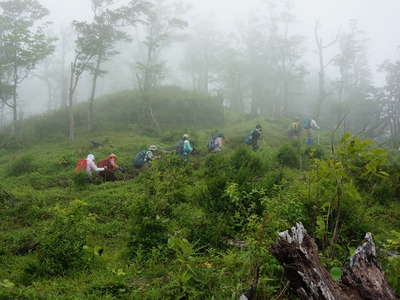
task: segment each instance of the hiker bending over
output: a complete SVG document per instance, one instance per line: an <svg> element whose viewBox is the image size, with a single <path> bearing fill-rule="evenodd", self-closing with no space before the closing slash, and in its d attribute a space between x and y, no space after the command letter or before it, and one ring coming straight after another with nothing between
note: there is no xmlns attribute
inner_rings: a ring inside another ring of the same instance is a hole
<svg viewBox="0 0 400 300"><path fill-rule="evenodd" d="M223 133L221 133L216 136L212 137L211 138L208 143L208 148L209 152L215 153L217 152L221 152L224 144L225 137Z"/></svg>
<svg viewBox="0 0 400 300"><path fill-rule="evenodd" d="M95 157L93 154L89 154L85 160L80 160L77 165L76 171L77 173L83 170L85 170L86 171L88 175L93 175L91 174L96 173L101 172L106 170L106 167L101 168L97 167L96 163L95 162Z"/></svg>
<svg viewBox="0 0 400 300"><path fill-rule="evenodd" d="M178 144L176 151L176 154L186 158L192 153L194 149L190 141L190 137L188 134L184 134L186 135L183 135L182 139Z"/></svg>
<svg viewBox="0 0 400 300"><path fill-rule="evenodd" d="M138 153L135 158L134 161L134 168L139 169L143 168L146 164L150 164L152 160L153 160L157 157L155 155L158 149L157 146L153 145L151 146L150 146L148 150L144 150Z"/></svg>
<svg viewBox="0 0 400 300"><path fill-rule="evenodd" d="M315 120L311 118L308 117L304 119L303 124L303 128L305 129L307 137L306 143L309 147L310 146L314 144L314 140L312 132L312 130L320 129L320 128Z"/></svg>
<svg viewBox="0 0 400 300"><path fill-rule="evenodd" d="M300 138L301 132L302 127L301 126L299 118L296 118L294 122L291 125L289 129L289 137L296 140Z"/></svg>
<svg viewBox="0 0 400 300"><path fill-rule="evenodd" d="M259 147L258 143L262 135L262 129L261 125L257 125L256 128L251 131L246 137L245 142L246 144L251 146L254 151L258 150L259 148Z"/></svg>
<svg viewBox="0 0 400 300"><path fill-rule="evenodd" d="M101 175L105 181L116 181L117 179L115 175L115 171L119 170L122 172L126 171L118 165L117 162L117 157L116 155L112 153L107 158L100 161L99 163L99 167L101 168L105 168L105 170L98 173Z"/></svg>

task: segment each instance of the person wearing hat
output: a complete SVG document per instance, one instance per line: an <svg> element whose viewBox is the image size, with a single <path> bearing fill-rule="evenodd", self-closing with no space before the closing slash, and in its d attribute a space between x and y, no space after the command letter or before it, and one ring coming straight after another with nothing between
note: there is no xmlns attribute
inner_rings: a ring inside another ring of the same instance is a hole
<svg viewBox="0 0 400 300"><path fill-rule="evenodd" d="M106 170L106 167L98 167L95 162L95 157L93 154L89 154L86 159L79 161L76 170L78 172L82 170L84 170L88 173L87 174L91 176L94 172L95 173L101 172Z"/></svg>
<svg viewBox="0 0 400 300"><path fill-rule="evenodd" d="M213 148L211 150L212 153L221 152L224 144L225 139L225 135L223 133L219 133L215 138L213 142Z"/></svg>
<svg viewBox="0 0 400 300"><path fill-rule="evenodd" d="M124 171L124 169L120 167L117 163L117 155L113 153L111 153L107 158L100 161L99 163L99 167L105 168L103 172L102 170L99 174L103 177L105 181L116 181L117 179L118 178L114 175L117 170Z"/></svg>
<svg viewBox="0 0 400 300"><path fill-rule="evenodd" d="M290 125L288 133L289 137L296 140L300 138L301 132L302 127L300 123L300 119L299 118L295 118L294 122Z"/></svg>
<svg viewBox="0 0 400 300"><path fill-rule="evenodd" d="M185 158L187 158L189 154L193 152L193 147L190 141L190 137L188 134L184 134L181 141L178 144L176 152L179 155Z"/></svg>
<svg viewBox="0 0 400 300"><path fill-rule="evenodd" d="M134 161L133 166L134 164L134 168L139 169L143 168L146 164L149 164L152 160L156 159L156 156L155 155L158 150L158 148L156 145L152 145L147 149L149 150L144 150L138 153L135 158Z"/></svg>

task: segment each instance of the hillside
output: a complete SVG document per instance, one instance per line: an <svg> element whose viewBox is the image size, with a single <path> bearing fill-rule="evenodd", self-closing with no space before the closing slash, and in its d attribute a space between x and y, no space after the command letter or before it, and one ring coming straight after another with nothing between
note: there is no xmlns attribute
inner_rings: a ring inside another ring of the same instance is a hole
<svg viewBox="0 0 400 300"><path fill-rule="evenodd" d="M257 276L257 299L295 299L287 285L282 268L267 249L276 239L277 233L301 222L317 240L323 262L329 270L341 269L367 232L372 232L379 250L379 258L393 287L400 293L400 201L400 166L397 155L390 154L368 142L347 135L337 142L335 155L330 152L328 134L322 133L320 146L308 148L287 138L288 122L259 119L225 113L222 124L219 115L212 116L213 106L192 105L170 104L166 116L185 116L184 120L161 118L162 132L147 131L132 114L137 110L126 92L99 100L97 130L91 134L85 133L83 120L78 139L71 145L61 132L65 129L54 125L58 118L57 113L30 120L32 140L28 143L8 143L0 153L0 299L237 299L250 288ZM85 176L73 173L76 161L91 152L100 160L111 152L116 153L120 164L128 169L116 182L103 183L99 178L90 184ZM164 150L173 150L180 137L187 131L201 152L185 163L173 154L166 153L147 170L139 173L132 169L132 160L136 153L154 143ZM254 152L243 145L243 136L258 123L264 127L264 134L260 151ZM205 149L209 136L217 131L224 132L228 142L223 153L209 155ZM190 122L192 111L198 112L198 122ZM187 101L189 95L181 92L179 101ZM102 145L92 149L91 140ZM54 131L43 135L52 126ZM166 97L173 100L175 92Z"/></svg>

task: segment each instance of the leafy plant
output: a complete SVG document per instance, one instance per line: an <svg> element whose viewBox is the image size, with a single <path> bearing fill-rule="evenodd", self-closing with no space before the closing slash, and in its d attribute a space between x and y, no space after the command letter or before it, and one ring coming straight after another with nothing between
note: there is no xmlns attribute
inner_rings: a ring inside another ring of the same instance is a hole
<svg viewBox="0 0 400 300"><path fill-rule="evenodd" d="M26 174L31 173L37 170L38 168L34 161L34 157L31 155L24 155L11 162L10 164L7 172L9 176L20 176Z"/></svg>
<svg viewBox="0 0 400 300"><path fill-rule="evenodd" d="M43 274L54 275L62 275L72 270L77 270L88 269L93 259L93 255L84 249L87 244L87 232L89 221L85 215L85 203L80 201L73 201L70 206L65 209L56 208L56 218L43 234L40 243L40 247L38 251L38 258L41 270Z"/></svg>

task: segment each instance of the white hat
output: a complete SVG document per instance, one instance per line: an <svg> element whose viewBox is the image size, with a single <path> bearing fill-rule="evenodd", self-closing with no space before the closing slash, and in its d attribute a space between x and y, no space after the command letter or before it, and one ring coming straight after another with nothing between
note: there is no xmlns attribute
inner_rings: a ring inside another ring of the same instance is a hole
<svg viewBox="0 0 400 300"><path fill-rule="evenodd" d="M157 151L158 149L159 148L155 145L151 145L149 148L150 151Z"/></svg>

